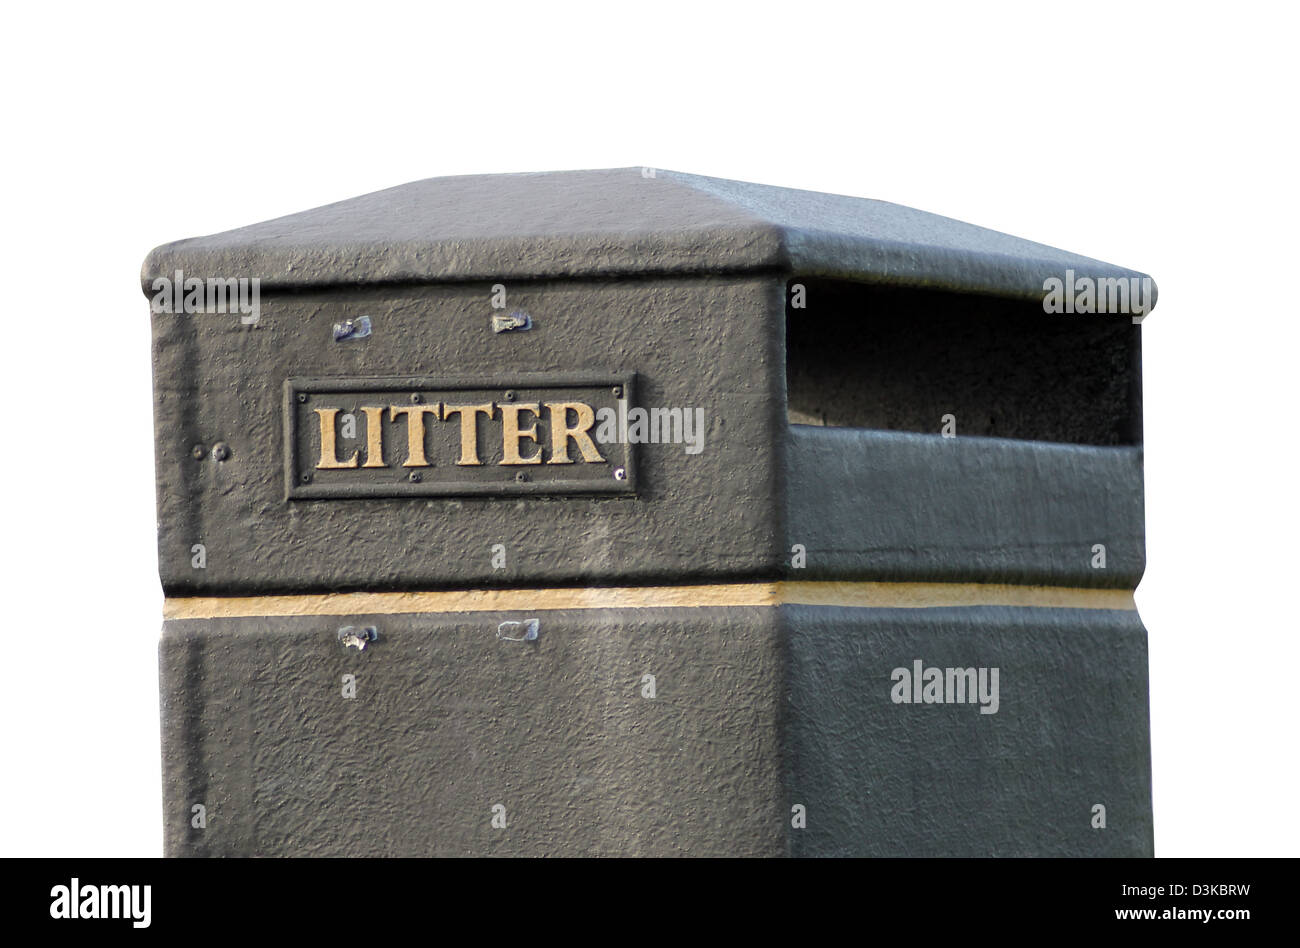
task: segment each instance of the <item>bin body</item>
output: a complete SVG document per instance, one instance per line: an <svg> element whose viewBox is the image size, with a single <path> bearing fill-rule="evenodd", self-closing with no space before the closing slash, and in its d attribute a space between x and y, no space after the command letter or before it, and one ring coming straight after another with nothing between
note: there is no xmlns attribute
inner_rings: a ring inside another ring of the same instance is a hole
<svg viewBox="0 0 1300 948"><path fill-rule="evenodd" d="M168 598L161 649L165 842L168 855L1151 855L1152 845L1145 633L1131 599L1144 565L1138 325L1126 317L1044 314L1044 278L1141 279L1142 275L894 205L635 169L436 179L153 252L143 274L153 310L160 575ZM214 288L247 287L241 307L212 307Z"/></svg>

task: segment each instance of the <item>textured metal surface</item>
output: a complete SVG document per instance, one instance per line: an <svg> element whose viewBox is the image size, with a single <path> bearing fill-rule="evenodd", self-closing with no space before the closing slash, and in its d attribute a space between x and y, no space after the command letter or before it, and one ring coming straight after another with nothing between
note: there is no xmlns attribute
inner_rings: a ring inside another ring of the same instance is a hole
<svg viewBox="0 0 1300 948"><path fill-rule="evenodd" d="M1133 587L1144 569L1141 449L910 434L785 425L781 280L756 277L526 286L515 294L538 316L537 327L525 335L495 334L486 328L488 288L469 286L391 289L269 297L256 331L213 316L155 315L156 403L160 570L167 593L318 591L509 584L773 577L788 569L793 543L810 550L805 577L1032 582ZM451 364L459 375L496 378L601 369L612 352L629 361L641 380L638 397L643 404L705 407L707 426L703 453L688 456L679 444L638 445L637 497L575 498L526 506L509 496L437 500L436 515L413 520L410 499L284 502L283 409L284 380L301 376L399 376ZM333 344L332 325L360 307L376 315L373 336L345 347ZM190 448L220 440L231 446L228 459L194 458ZM1107 545L1107 569L1089 566L1094 543ZM493 569L491 548L508 544L507 569ZM194 569L191 549L198 542L207 548L205 569Z"/></svg>
<svg viewBox="0 0 1300 948"><path fill-rule="evenodd" d="M761 855L1150 855L1151 845L1145 634L1135 614L1100 610L977 608L886 610L789 606L769 608L542 611L535 642L503 640L498 625L530 618L524 613L171 621L162 645L167 853L174 855L740 854ZM1000 668L998 712L980 715L977 704L904 706L890 702L890 670L919 658L929 664ZM339 625L379 628L379 640L362 651L339 645ZM1106 829L1090 825L1096 804L1107 807ZM206 807L206 828L191 826L193 805ZM355 697L342 697L343 675L355 675ZM493 806L505 807L505 828L492 827ZM805 807L807 826L792 826L794 806ZM646 675L654 675L655 697L645 697Z"/></svg>
<svg viewBox="0 0 1300 948"><path fill-rule="evenodd" d="M774 269L1041 300L1044 279L1070 270L1091 278L1144 276L1137 272L954 220L886 202L717 179L661 170L629 169L449 177L419 181L228 232L166 244L151 253L142 270L147 293L152 279L183 269L188 276L259 277L267 286L586 277Z"/></svg>
<svg viewBox="0 0 1300 948"><path fill-rule="evenodd" d="M782 302L780 281L757 276L673 281L523 284L511 290L511 305L531 312L535 328L523 333L493 333L489 324L491 287L466 284L264 296L257 328L215 315L154 315L160 573L167 594L294 592L660 579L775 574L782 553L775 512L784 410L780 400ZM449 374L464 379L607 372L611 367L636 372L638 404L704 409L704 450L689 456L682 444L636 444L636 496L537 498L508 497L285 501L283 406L285 380L302 377L344 378ZM366 339L336 345L332 326L359 312L370 314L373 333ZM230 443L228 460L194 459L190 449L220 440ZM206 546L206 568L193 568L193 544ZM493 568L492 547L506 545L506 568Z"/></svg>
<svg viewBox="0 0 1300 948"><path fill-rule="evenodd" d="M652 610L187 621L168 623L160 651L163 683L165 838L169 855L398 855L619 854L776 855L784 852L784 805L777 736L783 653L775 609L672 609ZM500 622L539 616L542 624L535 642L504 641L496 635ZM376 625L380 639L362 652L340 646L336 631L343 625ZM193 805L206 806L206 829L191 826ZM356 698L342 698L344 674L356 675ZM505 829L492 827L493 806L505 807ZM646 674L655 675L655 698L642 697Z"/></svg>
<svg viewBox="0 0 1300 948"><path fill-rule="evenodd" d="M788 509L786 520L788 546L801 543L808 551L805 568L786 571L794 578L941 581L978 580L1077 586L1136 587L1145 567L1142 448L1103 448L1018 441L792 426L787 457ZM1093 568L1097 543L1106 546L1106 568Z"/></svg>
<svg viewBox="0 0 1300 948"><path fill-rule="evenodd" d="M790 836L792 855L949 856L1149 856L1153 855L1146 634L1135 612L987 607L919 610L857 610L787 606L789 705L784 715L790 799L807 805L808 827ZM902 705L891 702L891 670L920 660L933 667L998 667L1000 674L1000 706L995 714L981 714L975 704ZM1106 828L1092 826L1096 805L1105 806Z"/></svg>

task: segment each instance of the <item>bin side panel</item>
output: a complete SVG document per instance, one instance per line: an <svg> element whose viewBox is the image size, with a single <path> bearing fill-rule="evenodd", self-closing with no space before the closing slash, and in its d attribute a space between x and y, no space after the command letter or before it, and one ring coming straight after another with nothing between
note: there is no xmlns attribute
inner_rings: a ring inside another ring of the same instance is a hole
<svg viewBox="0 0 1300 948"><path fill-rule="evenodd" d="M1146 633L1135 611L977 607L922 609L858 609L788 606L782 608L789 631L789 706L786 728L790 801L806 806L807 827L788 831L794 855L929 856L1151 856L1153 848ZM989 669L985 694L993 695L991 669L998 668L996 712L980 713L992 702L960 701L956 675L949 684L948 669ZM927 695L923 689L930 667L943 671L943 688ZM914 692L897 690L914 680L918 660L922 671ZM1094 827L1098 805L1104 807L1105 828Z"/></svg>

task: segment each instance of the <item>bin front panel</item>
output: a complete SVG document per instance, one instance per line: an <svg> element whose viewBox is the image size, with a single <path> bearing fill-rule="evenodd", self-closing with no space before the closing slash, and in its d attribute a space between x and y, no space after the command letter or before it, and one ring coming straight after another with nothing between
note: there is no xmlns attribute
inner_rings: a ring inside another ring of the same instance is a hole
<svg viewBox="0 0 1300 948"><path fill-rule="evenodd" d="M530 328L494 332L491 284L327 290L264 296L256 326L242 325L238 315L154 315L160 570L167 594L294 592L652 580L691 575L745 577L773 571L779 555L777 485L783 421L779 282L769 278L717 278L524 284L508 287L509 314L527 314ZM635 415L620 431L626 443L600 444L585 412L607 418L621 397L626 409L665 412L663 425L635 428ZM369 335L336 340L335 326L368 317ZM564 443L568 464L552 439L561 423L579 431ZM465 435L465 415L473 415L474 438ZM413 426L420 426L421 445L408 441ZM371 418L382 443L370 444Z"/></svg>

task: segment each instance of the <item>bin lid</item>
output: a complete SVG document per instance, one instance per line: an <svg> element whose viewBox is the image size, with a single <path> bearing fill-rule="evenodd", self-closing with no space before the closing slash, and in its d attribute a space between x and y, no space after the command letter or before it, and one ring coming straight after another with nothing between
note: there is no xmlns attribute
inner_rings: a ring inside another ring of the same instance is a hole
<svg viewBox="0 0 1300 948"><path fill-rule="evenodd" d="M150 252L141 275L146 296L157 277L258 278L263 286L296 287L347 284L634 276L777 270L800 274L1029 299L1042 299L1044 280L1053 277L1147 278L1146 274L959 221L887 202L635 167L620 169L441 177L422 180L234 230L168 243Z"/></svg>

